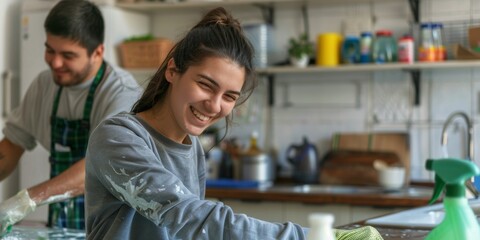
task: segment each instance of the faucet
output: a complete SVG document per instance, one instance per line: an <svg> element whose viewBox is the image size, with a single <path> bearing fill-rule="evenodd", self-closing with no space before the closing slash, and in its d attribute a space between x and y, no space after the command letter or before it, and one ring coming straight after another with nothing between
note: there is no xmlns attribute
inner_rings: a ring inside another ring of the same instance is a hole
<svg viewBox="0 0 480 240"><path fill-rule="evenodd" d="M472 122L468 116L465 112L455 112L451 114L450 114L443 126L442 134L441 135L441 143L442 147L446 147L448 140L447 130L449 126L455 119L459 117L463 119L465 122L467 126L467 137L468 143L467 148L468 156L468 160L473 162L474 154L473 131L473 126ZM473 184L473 177L472 179L468 181L467 180L465 184L467 188L475 197L476 198L478 198L480 194L476 187Z"/></svg>

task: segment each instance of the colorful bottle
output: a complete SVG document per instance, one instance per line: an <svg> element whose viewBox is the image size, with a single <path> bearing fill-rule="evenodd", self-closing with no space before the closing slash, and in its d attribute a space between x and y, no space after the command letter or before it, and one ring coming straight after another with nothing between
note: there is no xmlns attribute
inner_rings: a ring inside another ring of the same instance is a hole
<svg viewBox="0 0 480 240"><path fill-rule="evenodd" d="M332 214L322 213L313 213L309 215L309 221L310 229L307 236L307 240L335 240L335 237L332 226L334 221L334 217Z"/></svg>
<svg viewBox="0 0 480 240"><path fill-rule="evenodd" d="M403 37L399 39L398 44L398 60L399 62L408 63L413 63L414 61L414 42L413 37L412 37L408 35L404 35Z"/></svg>
<svg viewBox="0 0 480 240"><path fill-rule="evenodd" d="M435 186L432 198L430 204L435 202L445 187L446 193L443 202L445 214L442 222L432 230L425 240L470 240L479 239L480 235L480 228L474 213L468 203L465 193L465 181L476 175L480 175L480 171L476 165L468 160L452 159L438 159L434 160L430 159L426 161L426 168L435 172Z"/></svg>
<svg viewBox="0 0 480 240"><path fill-rule="evenodd" d="M432 40L435 50L435 61L442 61L446 60L446 49L443 42L444 42L443 31L443 24L441 23L432 23Z"/></svg>
<svg viewBox="0 0 480 240"><path fill-rule="evenodd" d="M342 45L341 53L342 57L342 62L345 64L351 64L358 63L360 60L360 40L358 37L354 36L347 36L344 41Z"/></svg>
<svg viewBox="0 0 480 240"><path fill-rule="evenodd" d="M372 62L372 52L371 52L373 40L373 36L371 32L363 32L361 33L360 42L360 63L368 63Z"/></svg>
<svg viewBox="0 0 480 240"><path fill-rule="evenodd" d="M421 24L421 36L420 34L421 39L420 44L418 51L418 57L419 61L427 62L431 62L436 61L435 47L433 42L432 25L431 23L425 23Z"/></svg>

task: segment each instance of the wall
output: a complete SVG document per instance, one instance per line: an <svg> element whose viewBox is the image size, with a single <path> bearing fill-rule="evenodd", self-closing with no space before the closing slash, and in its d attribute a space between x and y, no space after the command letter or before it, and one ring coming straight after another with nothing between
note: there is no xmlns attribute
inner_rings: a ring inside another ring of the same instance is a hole
<svg viewBox="0 0 480 240"><path fill-rule="evenodd" d="M306 136L318 146L321 156L328 150L332 134L336 132L393 131L402 131L410 133L411 157L411 175L413 179L431 179L432 175L424 170L425 159L432 157L442 157L445 150L439 145L442 126L449 114L455 111L464 111L478 122L479 83L477 79L478 70L467 68L465 69L435 70L422 70L420 106L413 105L414 90L409 72L397 71L366 73L293 74L283 74L276 77L275 93L275 104L268 110L265 97L266 89L264 80L255 97L236 116L236 122L231 135L246 140L252 129L261 132L261 141L265 146L271 145L278 151L280 163L285 167L284 174L288 174L290 166L286 163L285 149L293 143L300 144L302 136ZM341 4L329 3L310 3L307 11L309 20L308 29L312 42L319 33L332 31L357 34L365 30L391 29L396 37L413 32L415 28L408 1L373 1L371 2ZM293 4L276 6L273 31L275 51L272 61L277 62L287 58L286 47L288 39L305 31L300 5ZM472 0L453 1L449 0L421 0L421 21L458 21L479 18L480 3ZM200 18L206 9L184 9L172 11L163 11L154 15L153 30L155 35L177 39ZM449 137L448 152L451 157L466 157L464 126L461 122L448 131ZM229 9L242 23L255 23L262 22L261 12L257 7L246 6ZM475 138L478 139L479 133L475 123ZM475 159L479 159L479 154L475 152ZM272 134L266 135L270 129Z"/></svg>

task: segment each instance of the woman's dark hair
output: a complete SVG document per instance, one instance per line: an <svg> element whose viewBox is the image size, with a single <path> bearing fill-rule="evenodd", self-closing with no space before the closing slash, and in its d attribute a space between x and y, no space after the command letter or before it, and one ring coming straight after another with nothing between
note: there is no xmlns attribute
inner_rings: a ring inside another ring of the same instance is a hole
<svg viewBox="0 0 480 240"><path fill-rule="evenodd" d="M245 69L245 81L242 87L240 98L236 101L236 106L245 102L252 93L257 84L256 74L252 61L254 53L252 46L243 31L238 20L234 19L224 8L220 7L212 10L206 14L200 22L189 31L185 37L175 44L158 70L152 78L149 83L140 99L136 102L132 109L132 113L139 113L150 109L165 97L170 84L165 78L168 61L173 58L176 66L176 71L181 74L185 73L190 66L200 64L206 57L220 57L229 59ZM225 135L228 131L228 128L232 121L232 113L224 119L226 119L226 128Z"/></svg>
<svg viewBox="0 0 480 240"><path fill-rule="evenodd" d="M98 7L92 2L85 0L62 0L53 7L49 13L44 24L44 27L47 33L57 36L64 37L78 42L82 46L86 48L88 55L91 55L96 48L104 42L104 19Z"/></svg>

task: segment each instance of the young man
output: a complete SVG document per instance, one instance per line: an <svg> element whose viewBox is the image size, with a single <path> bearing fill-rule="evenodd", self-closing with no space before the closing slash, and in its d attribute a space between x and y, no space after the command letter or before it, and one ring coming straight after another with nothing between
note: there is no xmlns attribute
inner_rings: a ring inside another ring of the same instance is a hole
<svg viewBox="0 0 480 240"><path fill-rule="evenodd" d="M33 149L37 142L50 151L51 179L29 188L22 190L15 196L0 204L0 235L5 233L7 228L22 219L40 205L49 204L49 226L84 229L84 202L85 154L90 132L94 129L101 120L122 111L129 111L141 93L141 89L132 76L125 71L111 66L103 59L104 49L104 21L100 10L93 3L83 0L63 0L56 4L49 14L44 24L46 32L45 53L45 60L51 69L39 74L28 90L20 106L11 113L3 130L5 137L0 143L0 180L5 179L16 167L24 151ZM36 170L31 168L32 173Z"/></svg>

